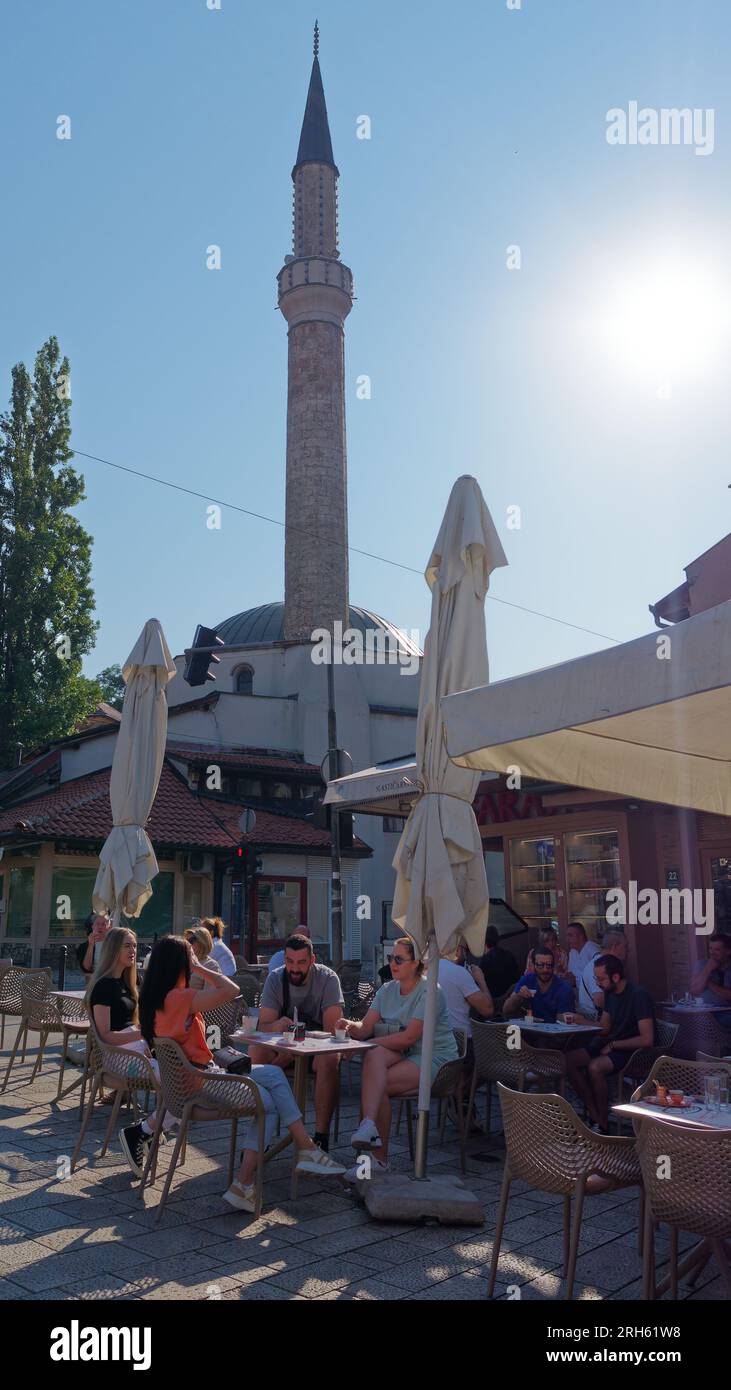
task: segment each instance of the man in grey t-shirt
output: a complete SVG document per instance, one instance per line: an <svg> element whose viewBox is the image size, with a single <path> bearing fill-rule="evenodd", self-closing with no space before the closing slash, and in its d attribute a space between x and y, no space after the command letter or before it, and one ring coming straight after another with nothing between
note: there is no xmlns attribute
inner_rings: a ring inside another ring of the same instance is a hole
<svg viewBox="0 0 731 1390"><path fill-rule="evenodd" d="M263 990L259 1010L259 1030L271 1033L281 1033L292 1023L295 1007L300 1022L305 1022L308 1029L333 1033L337 1019L343 1016L343 995L339 978L334 971L316 963L313 945L307 937L295 934L285 942L285 962L283 967L270 972ZM337 1094L339 1055L331 1053L311 1059L311 1065L315 1075L315 1141L327 1152L329 1141L329 1129ZM293 1065L292 1052L284 1050L276 1052L252 1043L249 1050L253 1064L279 1065L284 1069Z"/></svg>

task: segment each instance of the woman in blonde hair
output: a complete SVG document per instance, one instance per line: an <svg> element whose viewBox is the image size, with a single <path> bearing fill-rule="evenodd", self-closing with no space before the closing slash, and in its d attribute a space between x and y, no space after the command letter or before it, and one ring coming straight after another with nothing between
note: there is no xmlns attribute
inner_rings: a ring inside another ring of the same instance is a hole
<svg viewBox="0 0 731 1390"><path fill-rule="evenodd" d="M88 987L85 999L87 1010L100 1040L107 1045L121 1047L145 1056L158 1077L159 1070L140 1029L136 976L137 938L130 928L113 926L104 938L98 964ZM144 1163L145 1147L151 1140L156 1118L154 1112L139 1125L130 1126L120 1131L122 1149L135 1176L141 1177ZM175 1122L175 1117L167 1113L165 1120L166 1128Z"/></svg>
<svg viewBox="0 0 731 1390"><path fill-rule="evenodd" d="M349 1037L366 1040L375 1037L379 1045L367 1051L364 1058L361 1105L363 1118L350 1142L356 1150L370 1150L373 1155L373 1167L386 1171L391 1117L391 1099L418 1091L421 1065L421 1043L426 1005L426 986L423 963L417 958L411 937L397 939L389 957L393 978L379 989L363 1022L350 1022L346 1024ZM458 1057L457 1045L450 1024L443 988L437 986L437 1010L431 1073L432 1082L441 1065ZM358 1171L354 1167L345 1174L346 1181L354 1181Z"/></svg>
<svg viewBox="0 0 731 1390"><path fill-rule="evenodd" d="M217 976L222 976L221 966L212 954L213 942L211 934L207 927L202 923L197 926L187 929L185 933L185 939L191 947L197 961L208 971L213 971ZM192 976L191 983L193 988L205 989L208 985L204 978L196 973Z"/></svg>
<svg viewBox="0 0 731 1390"><path fill-rule="evenodd" d="M200 926L210 932L212 939L212 956L219 966L223 975L230 978L236 973L236 959L224 940L225 924L220 917L208 917L201 920Z"/></svg>

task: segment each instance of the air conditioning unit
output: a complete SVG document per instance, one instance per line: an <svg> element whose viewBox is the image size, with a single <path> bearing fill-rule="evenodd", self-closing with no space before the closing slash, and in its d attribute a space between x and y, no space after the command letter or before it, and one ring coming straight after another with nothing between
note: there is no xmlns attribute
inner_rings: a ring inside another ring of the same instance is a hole
<svg viewBox="0 0 731 1390"><path fill-rule="evenodd" d="M194 850L182 856L182 870L184 873L197 874L212 874L214 869L214 857L212 853L198 850Z"/></svg>

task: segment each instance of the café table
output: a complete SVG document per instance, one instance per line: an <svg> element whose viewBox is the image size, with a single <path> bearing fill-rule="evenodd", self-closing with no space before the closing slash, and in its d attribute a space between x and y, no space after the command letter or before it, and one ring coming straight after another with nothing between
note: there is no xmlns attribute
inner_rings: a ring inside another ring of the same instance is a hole
<svg viewBox="0 0 731 1390"><path fill-rule="evenodd" d="M304 1118L306 1113L309 1058L325 1055L365 1052L378 1043L351 1039L338 1040L332 1035L328 1039L307 1035L303 1042L293 1042L290 1033L274 1034L257 1030L247 1031L239 1029L230 1036L233 1042L253 1044L267 1048L274 1052L291 1052L294 1062L294 1071L292 1088L295 1100ZM265 1162L270 1161L292 1142L291 1136L287 1134L268 1150L265 1156ZM293 1169L292 1196L296 1196L296 1174Z"/></svg>
<svg viewBox="0 0 731 1390"><path fill-rule="evenodd" d="M569 1024L558 1022L553 1023L538 1019L510 1018L504 1021L510 1025L514 1025L530 1033L535 1033L552 1038L553 1045L566 1050L573 1039L580 1040L584 1034L584 1040L588 1042L588 1035L595 1034L600 1031L600 1025L587 1022L579 1024Z"/></svg>
<svg viewBox="0 0 731 1390"><path fill-rule="evenodd" d="M684 1014L698 1015L706 1013L725 1012L729 1012L729 1005L712 1005L705 1003L698 1005L691 1003L674 1003L671 1001L664 1001L659 1005L665 1012Z"/></svg>
<svg viewBox="0 0 731 1390"><path fill-rule="evenodd" d="M712 1109L703 1102L693 1100L691 1109L679 1106L662 1106L644 1101L625 1102L611 1106L614 1112L638 1120L644 1115L672 1123L697 1129L731 1131L731 1107ZM698 1242L678 1266L678 1280L685 1277L693 1271L695 1280L713 1255L711 1244L706 1238ZM656 1297L661 1298L671 1285L668 1275L657 1288Z"/></svg>

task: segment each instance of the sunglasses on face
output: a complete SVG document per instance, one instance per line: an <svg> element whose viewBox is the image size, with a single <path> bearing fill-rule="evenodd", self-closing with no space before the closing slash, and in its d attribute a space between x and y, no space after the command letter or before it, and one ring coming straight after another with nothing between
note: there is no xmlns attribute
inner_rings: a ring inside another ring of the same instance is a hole
<svg viewBox="0 0 731 1390"><path fill-rule="evenodd" d="M388 960L390 964L395 964L399 965L407 962L411 958L409 958L393 954L388 956Z"/></svg>

